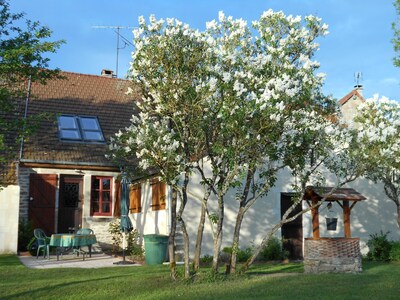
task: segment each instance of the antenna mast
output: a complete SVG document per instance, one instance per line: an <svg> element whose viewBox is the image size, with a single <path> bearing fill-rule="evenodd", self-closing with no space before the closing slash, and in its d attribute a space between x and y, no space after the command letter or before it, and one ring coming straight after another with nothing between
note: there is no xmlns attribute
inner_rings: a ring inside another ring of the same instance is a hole
<svg viewBox="0 0 400 300"><path fill-rule="evenodd" d="M355 88L359 88L362 87L361 82L363 80L362 76L362 72L356 72L354 75L354 79L356 84L355 87Z"/></svg>
<svg viewBox="0 0 400 300"><path fill-rule="evenodd" d="M119 50L122 49L123 49L128 45L134 46L130 41L120 34L120 29L131 29L135 27L123 26L92 26L92 28L101 29L114 29L114 31L117 35L116 54L116 66L115 77L119 78L118 77L118 73L119 57ZM124 46L122 47L120 47L120 38L123 40L124 44Z"/></svg>

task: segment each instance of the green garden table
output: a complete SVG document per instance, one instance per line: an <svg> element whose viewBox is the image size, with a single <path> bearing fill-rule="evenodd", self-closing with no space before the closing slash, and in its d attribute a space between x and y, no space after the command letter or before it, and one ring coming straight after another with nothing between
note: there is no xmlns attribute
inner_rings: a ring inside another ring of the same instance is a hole
<svg viewBox="0 0 400 300"><path fill-rule="evenodd" d="M88 246L89 252L89 257L91 257L91 251L92 245L97 242L95 234L81 234L61 233L56 234L52 234L50 241L50 246L57 246L57 260L59 260L59 255L64 253L72 249L74 253L78 253L76 254L83 253L83 260L85 260L85 256L86 252L81 249L81 247Z"/></svg>

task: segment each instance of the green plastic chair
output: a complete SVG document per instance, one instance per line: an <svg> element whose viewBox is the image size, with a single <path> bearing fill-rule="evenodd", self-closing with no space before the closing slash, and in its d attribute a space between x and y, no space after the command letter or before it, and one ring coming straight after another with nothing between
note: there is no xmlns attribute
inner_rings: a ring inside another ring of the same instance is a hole
<svg viewBox="0 0 400 300"><path fill-rule="evenodd" d="M85 235L94 234L94 231L92 229L88 228L81 228L77 230L76 234L83 234ZM83 253L83 258L85 261L85 256L86 252L82 250L82 247L79 247L74 250L77 254L79 257L79 253ZM88 246L89 253L91 258L91 246L92 245Z"/></svg>
<svg viewBox="0 0 400 300"><path fill-rule="evenodd" d="M80 234L86 234L84 235L90 234L94 234L94 231L92 229L88 228L81 228L75 233Z"/></svg>
<svg viewBox="0 0 400 300"><path fill-rule="evenodd" d="M49 242L49 238L48 238L43 230L39 228L35 228L37 229L34 229L34 235L37 241L38 248L37 249L37 260L38 258L39 252L41 248L44 248L44 252L43 256L45 259L47 254L48 259L50 259Z"/></svg>

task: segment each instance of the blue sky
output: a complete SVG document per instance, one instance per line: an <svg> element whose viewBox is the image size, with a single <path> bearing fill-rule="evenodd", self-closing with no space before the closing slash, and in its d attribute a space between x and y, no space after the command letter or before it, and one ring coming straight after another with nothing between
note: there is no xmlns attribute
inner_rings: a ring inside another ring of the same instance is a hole
<svg viewBox="0 0 400 300"><path fill-rule="evenodd" d="M377 93L400 101L400 69L393 66L392 60L395 55L391 41L393 35L391 24L397 17L391 0L214 0L193 1L187 0L38 0L11 0L10 6L13 12L25 11L28 19L37 20L53 29L53 39L63 39L67 42L56 54L51 56L51 66L67 71L90 74L99 74L103 68L116 70L116 34L113 29L97 29L92 26L115 26L136 27L138 16L142 15L146 17L153 13L158 18L175 17L195 28L204 29L206 22L218 18L218 11L222 10L227 15L231 15L235 18L242 18L250 22L259 18L262 12L271 8L276 11L282 10L286 14L305 16L311 14L318 16L329 25L329 35L319 40L320 46L316 59L321 63L320 71L327 74L324 90L325 94L330 94L339 99L352 90L355 83L354 75L357 71L362 73L363 94L367 98ZM123 77L128 68L132 46L119 50L118 76ZM120 33L131 42L132 39L132 29L121 29Z"/></svg>

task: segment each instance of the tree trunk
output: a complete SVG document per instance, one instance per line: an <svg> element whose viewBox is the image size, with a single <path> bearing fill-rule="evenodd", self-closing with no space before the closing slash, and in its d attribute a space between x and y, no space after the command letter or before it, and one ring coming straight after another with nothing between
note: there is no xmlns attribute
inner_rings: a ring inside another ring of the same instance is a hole
<svg viewBox="0 0 400 300"><path fill-rule="evenodd" d="M242 274L246 272L253 263L260 253L261 251L271 238L274 234L283 224L283 222L280 222L272 229L262 241L262 243L257 247L256 248L253 254L245 263L241 268L240 273Z"/></svg>
<svg viewBox="0 0 400 300"><path fill-rule="evenodd" d="M204 230L204 226L206 218L206 205L207 201L206 201L202 203L200 219L197 233L197 237L196 241L194 259L194 269L197 273L198 269L199 271L200 263L201 250L203 234Z"/></svg>
<svg viewBox="0 0 400 300"><path fill-rule="evenodd" d="M219 196L218 199L218 209L219 207L218 214L218 218L215 236L213 253L214 253L212 265L212 272L217 274L218 270L218 266L220 255L220 251L222 243L223 231L224 209L224 201L223 196Z"/></svg>
<svg viewBox="0 0 400 300"><path fill-rule="evenodd" d="M178 214L177 218L181 226L182 234L183 232L184 244L184 277L189 279L190 275L189 254L189 238L185 224L185 223L182 217L187 201L187 188L189 181L189 169L185 170L183 186L181 192L181 203Z"/></svg>
<svg viewBox="0 0 400 300"><path fill-rule="evenodd" d="M176 267L175 252L176 248L175 247L176 225L176 216L177 198L177 194L176 190L172 188L171 210L171 229L169 239L169 251L170 271L170 275L173 280L176 280Z"/></svg>
<svg viewBox="0 0 400 300"><path fill-rule="evenodd" d="M234 274L236 273L237 253L239 249L239 242L241 225L246 211L243 207L240 207L236 218L236 222L234 231L232 247L232 252L230 260L230 264L229 273Z"/></svg>
<svg viewBox="0 0 400 300"><path fill-rule="evenodd" d="M399 229L400 227L400 205L397 205L397 222Z"/></svg>
<svg viewBox="0 0 400 300"><path fill-rule="evenodd" d="M183 234L184 242L184 276L186 279L190 278L190 269L189 250L189 238L185 223L181 217L180 221L181 229Z"/></svg>

